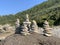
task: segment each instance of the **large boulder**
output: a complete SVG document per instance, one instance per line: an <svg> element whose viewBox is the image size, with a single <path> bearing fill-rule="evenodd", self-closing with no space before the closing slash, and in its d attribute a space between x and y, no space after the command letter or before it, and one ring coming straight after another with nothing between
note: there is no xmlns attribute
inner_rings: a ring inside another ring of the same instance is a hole
<svg viewBox="0 0 60 45"><path fill-rule="evenodd" d="M4 45L60 45L60 39L55 37L48 37L35 33L33 33L33 34L25 36L23 36L19 34L15 34L10 36L5 39Z"/></svg>

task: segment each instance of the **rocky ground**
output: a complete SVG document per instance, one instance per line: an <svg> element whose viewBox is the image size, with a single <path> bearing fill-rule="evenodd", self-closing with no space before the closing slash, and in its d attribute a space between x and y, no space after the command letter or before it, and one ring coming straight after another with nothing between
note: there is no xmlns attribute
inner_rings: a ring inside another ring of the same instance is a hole
<svg viewBox="0 0 60 45"><path fill-rule="evenodd" d="M52 32L52 37L47 37L42 35L43 33L43 29L41 28L39 28L39 33L41 34L33 33L32 34L27 36L23 36L19 34L14 34L9 36L4 40L0 40L0 45L60 45L60 26L56 26L58 27L53 27ZM1 34L0 36L1 38Z"/></svg>
<svg viewBox="0 0 60 45"><path fill-rule="evenodd" d="M40 34L34 33L30 34L32 35L23 36L19 34L14 34L8 37L3 41L0 43L2 45L60 45L60 38L52 37L47 37Z"/></svg>

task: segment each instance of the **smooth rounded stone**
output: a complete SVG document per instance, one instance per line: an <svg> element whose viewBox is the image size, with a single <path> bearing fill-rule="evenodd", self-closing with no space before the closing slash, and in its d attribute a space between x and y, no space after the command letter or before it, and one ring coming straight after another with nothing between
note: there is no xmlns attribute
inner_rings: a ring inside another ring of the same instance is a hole
<svg viewBox="0 0 60 45"><path fill-rule="evenodd" d="M26 20L25 18L26 22L29 22L29 16L30 15L26 14Z"/></svg>
<svg viewBox="0 0 60 45"><path fill-rule="evenodd" d="M50 35L52 34L47 33L43 34L48 37L53 35Z"/></svg>
<svg viewBox="0 0 60 45"><path fill-rule="evenodd" d="M48 25L49 24L47 20L45 20L44 24Z"/></svg>

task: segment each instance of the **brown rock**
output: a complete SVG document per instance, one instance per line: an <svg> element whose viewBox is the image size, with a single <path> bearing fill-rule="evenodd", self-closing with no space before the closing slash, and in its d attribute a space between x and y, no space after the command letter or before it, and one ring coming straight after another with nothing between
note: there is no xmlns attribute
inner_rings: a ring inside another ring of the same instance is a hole
<svg viewBox="0 0 60 45"><path fill-rule="evenodd" d="M33 33L33 34L25 36L21 36L20 34L15 34L10 36L5 39L4 45L60 45L60 39L59 39L55 37L47 37L42 35L36 34L38 33Z"/></svg>

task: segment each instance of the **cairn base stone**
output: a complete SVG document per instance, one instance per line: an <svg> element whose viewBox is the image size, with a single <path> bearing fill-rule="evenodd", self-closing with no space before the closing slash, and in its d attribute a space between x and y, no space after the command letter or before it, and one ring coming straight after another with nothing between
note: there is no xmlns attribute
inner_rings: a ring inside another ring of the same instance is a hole
<svg viewBox="0 0 60 45"><path fill-rule="evenodd" d="M27 36L25 35L30 35L30 33L22 32L21 33L21 34Z"/></svg>
<svg viewBox="0 0 60 45"><path fill-rule="evenodd" d="M45 33L44 35L48 37L53 35Z"/></svg>

